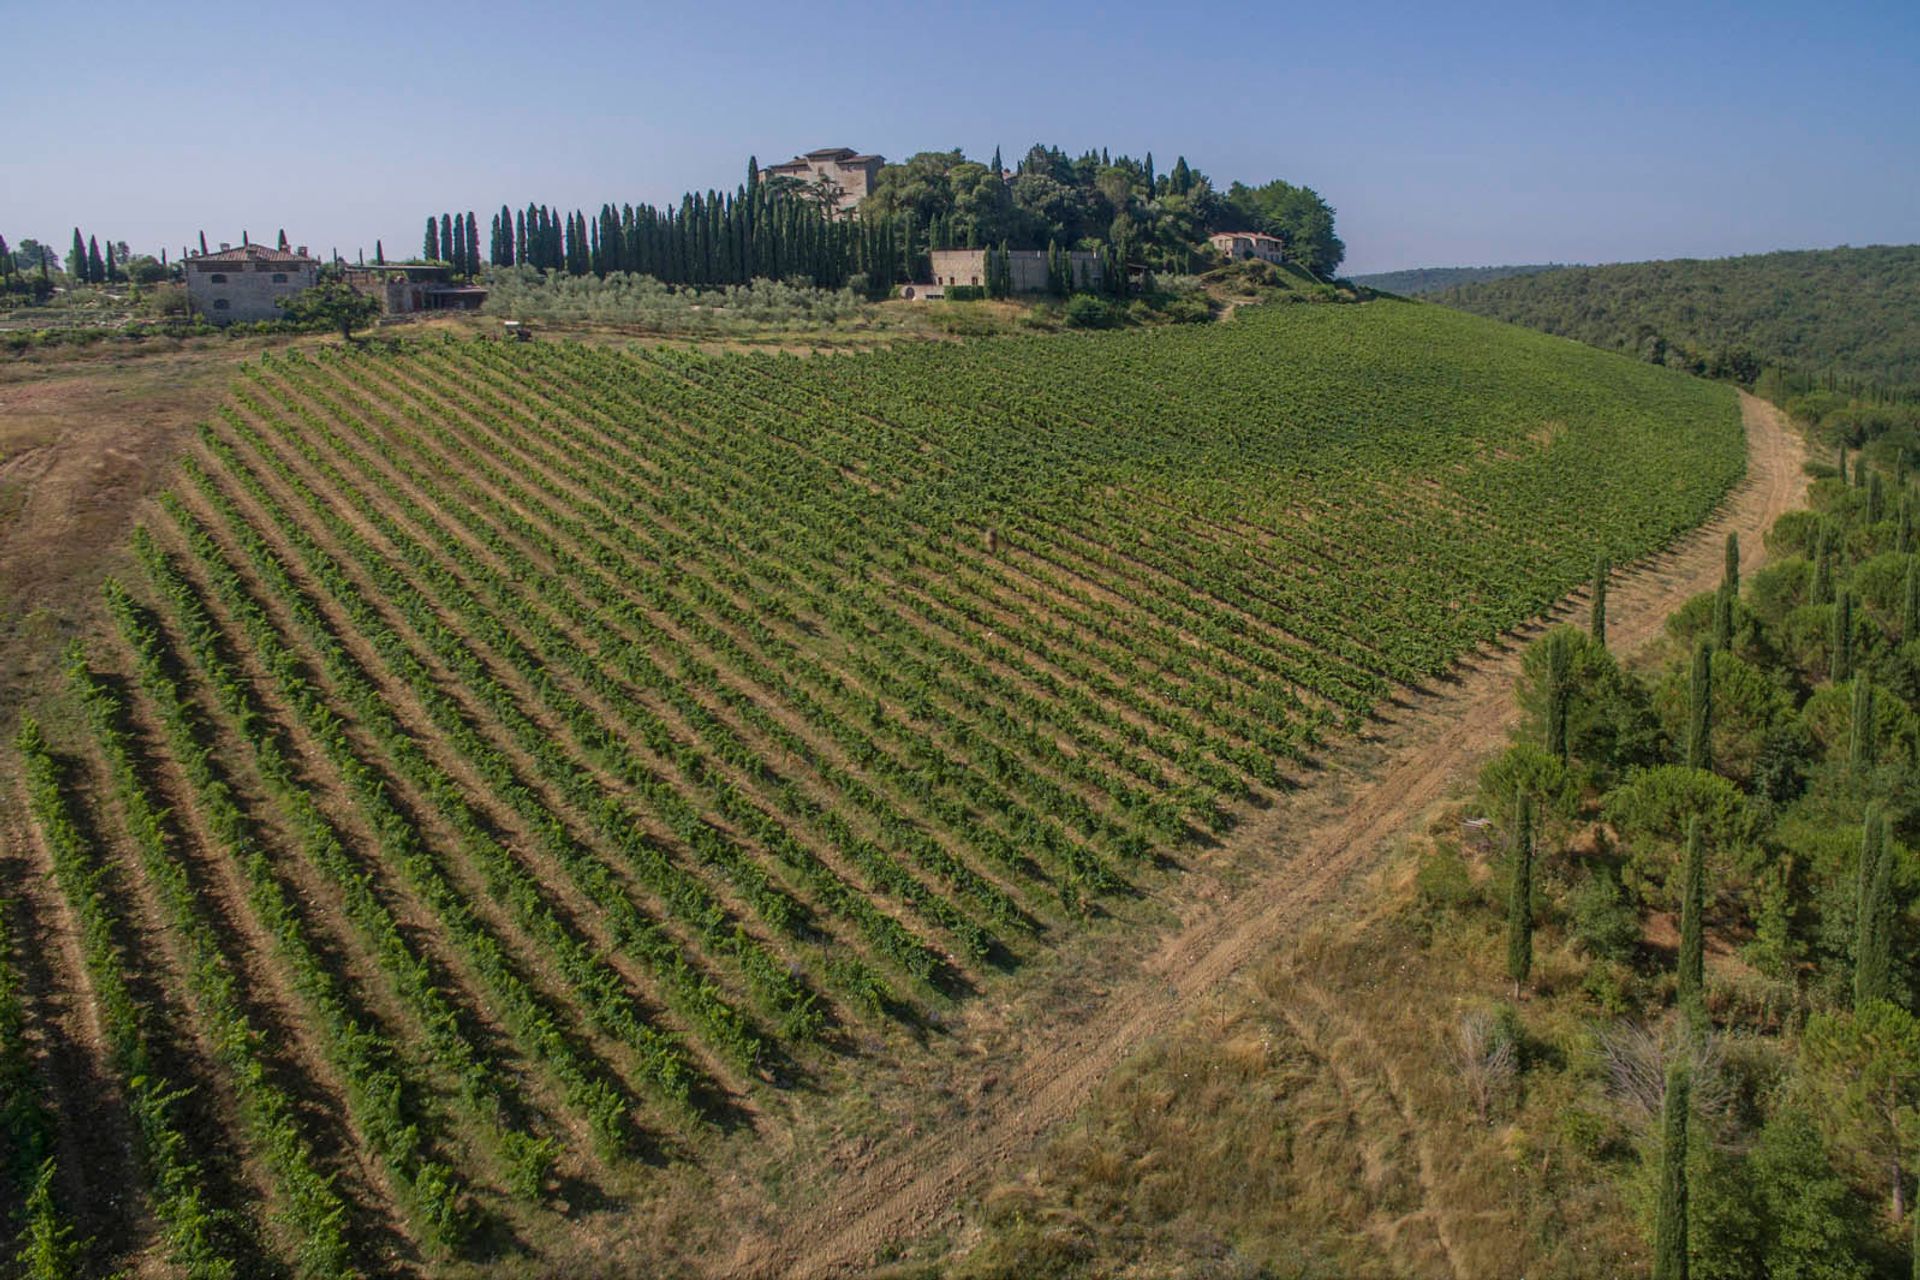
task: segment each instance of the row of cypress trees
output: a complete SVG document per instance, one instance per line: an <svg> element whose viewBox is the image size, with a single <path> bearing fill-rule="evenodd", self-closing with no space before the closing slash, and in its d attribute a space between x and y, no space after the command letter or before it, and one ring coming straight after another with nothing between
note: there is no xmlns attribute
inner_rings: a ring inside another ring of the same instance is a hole
<svg viewBox="0 0 1920 1280"><path fill-rule="evenodd" d="M743 284L757 278L798 279L826 289L843 287L860 274L875 291L910 277L913 253L924 251L909 229L890 221L831 217L811 199L760 182L756 165L750 164L747 181L731 192L688 193L676 206L602 204L598 214L569 213L536 203L517 210L504 205L492 217L484 262L496 266L520 265L577 275L629 272L649 275L669 284L704 286ZM429 259L450 261L458 271L476 275L483 265L477 223L472 213L428 218L422 251Z"/></svg>
<svg viewBox="0 0 1920 1280"><path fill-rule="evenodd" d="M113 242L109 240L104 255L96 236L84 237L77 226L73 231L72 245L67 258L68 273L76 282L96 284L116 282L122 279L121 264L116 263Z"/></svg>
<svg viewBox="0 0 1920 1280"><path fill-rule="evenodd" d="M676 205L603 204L595 216L531 203L521 210L504 205L492 216L484 257L473 212L427 218L422 255L474 276L485 264L503 267L520 265L575 275L646 274L668 284L699 286L741 285L758 278L797 280L828 289L858 282L877 295L897 283L930 277L932 250L954 247L954 229L939 219L921 226L911 214L898 217L834 216L807 194L761 181L756 163L750 161L746 181L730 192L689 193ZM1059 297L1088 289L1087 272L1076 274L1070 254L1053 244L1048 250L1048 288ZM1127 244L1103 246L1100 276L1104 292L1123 297L1129 290ZM1007 244L986 247L985 291L996 298L1013 292Z"/></svg>

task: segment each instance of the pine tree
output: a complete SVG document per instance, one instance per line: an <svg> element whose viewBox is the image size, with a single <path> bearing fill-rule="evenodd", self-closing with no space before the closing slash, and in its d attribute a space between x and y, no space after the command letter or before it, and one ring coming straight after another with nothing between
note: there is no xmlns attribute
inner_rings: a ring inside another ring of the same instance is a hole
<svg viewBox="0 0 1920 1280"><path fill-rule="evenodd" d="M1678 971L1678 1001L1682 1014L1696 1034L1705 1027L1704 990L1704 930L1705 884L1704 848L1698 815L1689 819L1681 897L1681 924Z"/></svg>
<svg viewBox="0 0 1920 1280"><path fill-rule="evenodd" d="M1689 1059L1683 1053L1668 1067L1663 1112L1659 1199L1657 1203L1652 1280L1688 1280L1688 1194L1687 1171L1688 1132L1691 1104L1691 1073Z"/></svg>
<svg viewBox="0 0 1920 1280"><path fill-rule="evenodd" d="M426 228L423 243L422 255L424 260L430 262L439 260L440 256L439 247L438 222L434 217L429 216L426 221Z"/></svg>
<svg viewBox="0 0 1920 1280"><path fill-rule="evenodd" d="M1854 1006L1857 1013L1872 1001L1888 998L1890 982L1892 918L1891 883L1892 860L1886 849L1884 819L1877 805L1869 807L1863 827L1861 862L1857 894L1854 990Z"/></svg>
<svg viewBox="0 0 1920 1280"><path fill-rule="evenodd" d="M1830 680L1836 683L1844 682L1850 678L1852 670L1853 614L1850 590L1840 589L1833 607L1830 637Z"/></svg>
<svg viewBox="0 0 1920 1280"><path fill-rule="evenodd" d="M1686 751L1686 763L1689 768L1711 769L1712 679L1711 648L1704 640L1696 646L1693 658L1689 697L1689 727Z"/></svg>
<svg viewBox="0 0 1920 1280"><path fill-rule="evenodd" d="M96 237L90 236L88 240L87 265L87 280L92 283L104 283L107 278L104 262Z"/></svg>
<svg viewBox="0 0 1920 1280"><path fill-rule="evenodd" d="M1611 568L1610 559L1603 554L1597 561L1594 576L1590 622L1590 632L1594 640L1604 647L1607 639L1607 594Z"/></svg>
<svg viewBox="0 0 1920 1280"><path fill-rule="evenodd" d="M1850 723L1849 770L1856 779L1865 779L1871 772L1877 760L1876 723L1876 697L1873 684L1864 674L1855 678Z"/></svg>
<svg viewBox="0 0 1920 1280"><path fill-rule="evenodd" d="M1513 982L1516 999L1530 974L1532 959L1533 909L1533 815L1531 798L1523 792L1517 796L1517 809L1513 847L1513 862L1509 893L1508 934L1508 973Z"/></svg>

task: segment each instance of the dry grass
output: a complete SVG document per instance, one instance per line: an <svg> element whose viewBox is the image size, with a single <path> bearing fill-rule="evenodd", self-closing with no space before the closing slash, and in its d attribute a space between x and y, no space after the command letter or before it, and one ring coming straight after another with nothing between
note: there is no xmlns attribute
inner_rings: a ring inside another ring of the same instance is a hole
<svg viewBox="0 0 1920 1280"><path fill-rule="evenodd" d="M1582 958L1554 936L1539 937L1543 989L1521 1003L1517 1070L1477 1082L1461 1068L1461 1027L1495 1040L1504 995L1502 938L1481 909L1452 914L1423 904L1412 872L1433 844L1431 836L1403 854L1356 897L1353 910L1288 944L1106 1083L1080 1118L1017 1176L1002 1181L969 1210L965 1226L895 1266L894 1276L1416 1277L1636 1275L1644 1246L1616 1187L1633 1160L1581 1007ZM1432 831L1458 828L1449 814Z"/></svg>

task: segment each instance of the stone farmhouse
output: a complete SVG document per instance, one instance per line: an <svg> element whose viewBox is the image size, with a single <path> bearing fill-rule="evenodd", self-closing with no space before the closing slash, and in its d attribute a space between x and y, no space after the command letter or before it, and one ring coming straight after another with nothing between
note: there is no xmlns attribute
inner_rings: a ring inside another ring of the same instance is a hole
<svg viewBox="0 0 1920 1280"><path fill-rule="evenodd" d="M343 272L344 281L358 292L373 297L381 303L383 314L390 316L449 310L477 310L485 301L489 291L485 287L452 284L450 267L438 264L387 264L346 268Z"/></svg>
<svg viewBox="0 0 1920 1280"><path fill-rule="evenodd" d="M282 319L281 301L315 284L320 263L308 255L305 245L292 252L246 243L236 248L223 243L218 252L191 255L184 264L189 304L193 314L216 324Z"/></svg>
<svg viewBox="0 0 1920 1280"><path fill-rule="evenodd" d="M852 148L838 147L811 151L782 164L770 166L762 171L763 178L786 177L810 184L823 179L835 184L840 192L836 205L837 212L847 213L869 194L879 171L886 162L882 156L856 153Z"/></svg>
<svg viewBox="0 0 1920 1280"><path fill-rule="evenodd" d="M911 300L929 300L943 297L948 286L977 286L985 284L987 249L950 249L929 251L934 281L902 286L901 297ZM1047 253L1043 250L1009 250L1007 255L1013 293L1045 292L1049 286ZM1099 287L1103 278L1102 262L1096 253L1075 250L1068 253L1077 288L1091 290Z"/></svg>
<svg viewBox="0 0 1920 1280"><path fill-rule="evenodd" d="M1254 232L1220 232L1209 236L1209 243L1230 261L1257 259L1274 263L1284 263L1284 242L1280 237Z"/></svg>

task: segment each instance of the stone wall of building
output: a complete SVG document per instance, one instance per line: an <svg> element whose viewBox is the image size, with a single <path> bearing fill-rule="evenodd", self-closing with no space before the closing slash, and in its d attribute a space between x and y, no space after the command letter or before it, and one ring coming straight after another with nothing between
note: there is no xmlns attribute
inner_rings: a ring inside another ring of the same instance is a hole
<svg viewBox="0 0 1920 1280"><path fill-rule="evenodd" d="M216 324L282 320L280 301L316 284L318 262L301 254L285 254L259 246L244 246L240 249L193 256L184 264L189 304L196 315Z"/></svg>
<svg viewBox="0 0 1920 1280"><path fill-rule="evenodd" d="M940 285L985 285L987 249L952 249L930 251L933 283ZM1049 288L1047 254L1045 250L1009 250L1007 259L1014 293L1044 293ZM1084 251L1073 251L1069 254L1078 288L1098 289L1103 279L1102 265L1097 254Z"/></svg>

